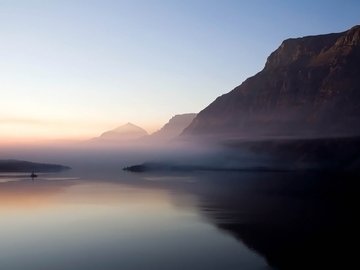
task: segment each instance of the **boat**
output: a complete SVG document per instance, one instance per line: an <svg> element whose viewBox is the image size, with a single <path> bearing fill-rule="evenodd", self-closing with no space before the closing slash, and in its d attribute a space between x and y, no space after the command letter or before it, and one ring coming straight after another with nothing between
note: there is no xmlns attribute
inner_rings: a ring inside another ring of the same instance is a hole
<svg viewBox="0 0 360 270"><path fill-rule="evenodd" d="M35 178L39 176L33 172L35 171L33 171L30 176L31 178Z"/></svg>

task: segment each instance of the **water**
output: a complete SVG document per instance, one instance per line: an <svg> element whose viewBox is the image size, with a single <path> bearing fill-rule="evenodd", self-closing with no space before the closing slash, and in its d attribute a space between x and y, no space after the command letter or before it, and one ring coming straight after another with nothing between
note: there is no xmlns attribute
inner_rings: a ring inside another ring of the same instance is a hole
<svg viewBox="0 0 360 270"><path fill-rule="evenodd" d="M0 268L13 270L72 269L76 270L147 269L291 269L323 265L333 256L331 264L336 264L346 258L349 263L353 252L346 245L356 230L355 218L358 214L352 179L342 179L313 175L278 173L190 173L136 174L121 172L101 173L97 176L80 174L71 171L65 174L42 174L32 181L27 175L15 174L0 174Z"/></svg>

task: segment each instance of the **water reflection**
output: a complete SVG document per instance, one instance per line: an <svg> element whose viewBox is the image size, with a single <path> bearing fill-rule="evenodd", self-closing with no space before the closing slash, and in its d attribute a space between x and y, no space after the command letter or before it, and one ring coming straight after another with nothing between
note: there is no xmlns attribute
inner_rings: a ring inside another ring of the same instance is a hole
<svg viewBox="0 0 360 270"><path fill-rule="evenodd" d="M216 225L219 229L229 233L266 258L269 265L277 269L339 269L352 268L357 262L357 239L360 214L358 193L359 189L358 177L353 175L337 174L302 173L242 173L222 174L209 174L198 177L198 188L191 188L196 194L200 202L198 207L201 213L211 223Z"/></svg>
<svg viewBox="0 0 360 270"><path fill-rule="evenodd" d="M220 173L146 174L113 173L100 177L78 177L66 175L42 175L33 182L28 178L17 175L0 175L0 259L2 268L7 269L198 269L301 269L321 269L333 267L345 268L355 262L356 251L351 244L356 244L355 237L358 225L359 205L357 196L359 185L356 177L347 175L329 175L310 173L303 174L285 173Z"/></svg>
<svg viewBox="0 0 360 270"><path fill-rule="evenodd" d="M40 177L33 181L27 178L19 178L15 181L4 182L0 184L0 254L1 268L6 269L158 269L257 269L265 267L266 263L262 258L232 237L219 231L211 224L205 222L196 210L197 200L195 194L186 193L183 185L182 178L157 181L126 175L92 179L88 178L72 179L62 178L52 179Z"/></svg>

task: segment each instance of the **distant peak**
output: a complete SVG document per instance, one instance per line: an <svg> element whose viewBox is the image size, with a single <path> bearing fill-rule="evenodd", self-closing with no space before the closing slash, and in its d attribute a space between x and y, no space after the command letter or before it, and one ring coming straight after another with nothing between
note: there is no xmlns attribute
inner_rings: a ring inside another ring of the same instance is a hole
<svg viewBox="0 0 360 270"><path fill-rule="evenodd" d="M120 141L121 140L123 141L136 139L148 135L147 131L140 127L128 122L128 123L113 129L105 132L101 134L99 138L104 139L116 141Z"/></svg>
<svg viewBox="0 0 360 270"><path fill-rule="evenodd" d="M127 123L119 126L113 129L115 130L127 128L133 128L142 129L142 128L132 123L128 122Z"/></svg>
<svg viewBox="0 0 360 270"><path fill-rule="evenodd" d="M136 125L132 123L129 122L121 126L116 127L118 128L113 129L113 131L117 131L132 130L140 130L145 131L144 129L139 126Z"/></svg>
<svg viewBox="0 0 360 270"><path fill-rule="evenodd" d="M198 114L194 113L187 113L183 114L179 114L175 115L159 130L151 135L153 137L151 138L164 139L173 139L180 135L186 127L188 127L193 120L196 116Z"/></svg>

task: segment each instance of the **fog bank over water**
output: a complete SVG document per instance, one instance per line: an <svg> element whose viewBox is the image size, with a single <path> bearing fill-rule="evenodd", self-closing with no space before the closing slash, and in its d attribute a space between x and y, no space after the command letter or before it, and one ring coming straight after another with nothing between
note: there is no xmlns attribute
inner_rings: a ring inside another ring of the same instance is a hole
<svg viewBox="0 0 360 270"><path fill-rule="evenodd" d="M157 164L155 169L178 170L251 170L259 171L272 170L358 170L360 163L358 152L360 141L358 137L343 138L320 138L312 139L290 138L258 139L254 140L230 139L220 141L206 140L192 140L184 138L165 143L152 141L151 143L147 142L136 141L125 143L95 143L90 142L70 143L57 143L38 145L23 145L2 147L0 159L9 159L26 160L38 162L54 163L72 167L74 171L102 172L110 170L119 172L125 167L146 163Z"/></svg>
<svg viewBox="0 0 360 270"><path fill-rule="evenodd" d="M98 143L88 142L66 143L62 142L54 143L48 143L41 145L34 145L26 144L14 146L2 146L1 151L0 158L7 159L29 160L36 162L50 162L70 166L75 170L90 170L122 169L123 167L148 161L157 162L162 162L181 163L185 164L203 160L208 156L213 156L218 147L211 147L207 144L197 143L189 141L175 141L167 143L156 142L144 143L140 142L114 143Z"/></svg>

